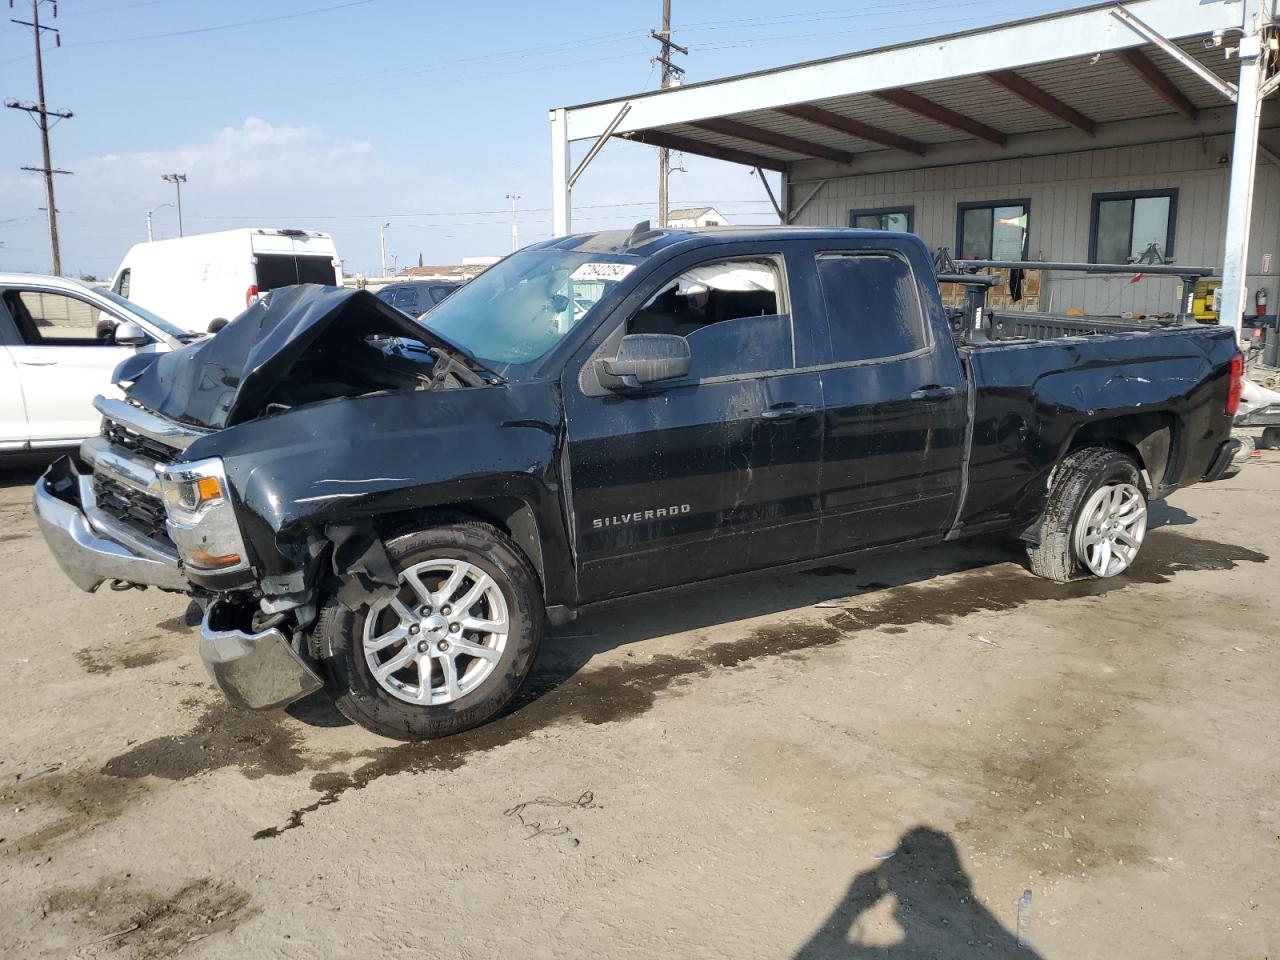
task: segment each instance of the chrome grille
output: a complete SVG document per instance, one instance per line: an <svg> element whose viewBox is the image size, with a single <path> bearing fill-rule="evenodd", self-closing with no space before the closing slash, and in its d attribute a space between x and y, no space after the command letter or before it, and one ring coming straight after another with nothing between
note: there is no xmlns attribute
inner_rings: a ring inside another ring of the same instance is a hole
<svg viewBox="0 0 1280 960"><path fill-rule="evenodd" d="M119 482L100 473L96 473L93 480L95 499L98 510L110 517L128 526L131 530L161 546L172 549L172 545L165 528L165 510L160 500Z"/></svg>

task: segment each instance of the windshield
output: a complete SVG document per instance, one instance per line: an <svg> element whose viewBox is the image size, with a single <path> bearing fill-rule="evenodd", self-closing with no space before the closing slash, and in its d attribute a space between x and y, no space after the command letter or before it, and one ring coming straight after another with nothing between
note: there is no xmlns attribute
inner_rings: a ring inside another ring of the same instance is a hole
<svg viewBox="0 0 1280 960"><path fill-rule="evenodd" d="M170 337L181 340L191 340L194 335L189 331L177 327L150 311L112 291L103 289L95 291L120 306L129 310L157 328Z"/></svg>
<svg viewBox="0 0 1280 960"><path fill-rule="evenodd" d="M507 367L529 363L542 357L588 316L599 301L637 266L639 258L558 250L524 250L506 258L454 292L421 319L422 324L500 373Z"/></svg>

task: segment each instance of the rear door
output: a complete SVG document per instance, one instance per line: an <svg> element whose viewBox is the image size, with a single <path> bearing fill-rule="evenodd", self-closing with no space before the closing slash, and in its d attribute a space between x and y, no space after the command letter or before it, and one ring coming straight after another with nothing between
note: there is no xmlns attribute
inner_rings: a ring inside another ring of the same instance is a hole
<svg viewBox="0 0 1280 960"><path fill-rule="evenodd" d="M817 546L819 469L821 452L820 385L809 354L812 341L793 315L781 251L743 244L727 257L725 247L684 257L656 271L609 320L618 325L603 343L566 371L564 385L572 509L580 598L584 602L701 580L812 556ZM691 375L642 393L614 394L599 386L591 365L614 352L624 333L667 333L686 337L692 357Z"/></svg>
<svg viewBox="0 0 1280 960"><path fill-rule="evenodd" d="M252 248L255 260L257 287L259 293L290 285L309 283L333 286L340 283L339 269L335 261L332 243L328 238L321 238L268 232L252 235Z"/></svg>
<svg viewBox="0 0 1280 960"><path fill-rule="evenodd" d="M118 363L135 352L133 347L114 345L113 337L114 324L122 319L85 300L62 292L12 289L3 292L4 303L15 324L21 342L6 349L13 359L26 410L32 446L69 444L97 433L101 418L92 405L96 394L112 394L111 374Z"/></svg>
<svg viewBox="0 0 1280 960"><path fill-rule="evenodd" d="M890 240L867 240L836 248L814 247L813 258L827 319L830 355L821 375L825 423L822 487L822 552L826 554L945 534L958 503L967 420L967 384L938 302L922 253Z"/></svg>

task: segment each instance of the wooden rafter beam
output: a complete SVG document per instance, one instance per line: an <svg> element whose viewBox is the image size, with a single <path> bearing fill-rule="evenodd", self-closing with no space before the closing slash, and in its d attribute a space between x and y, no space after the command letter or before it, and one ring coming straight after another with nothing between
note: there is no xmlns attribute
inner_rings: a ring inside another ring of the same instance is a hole
<svg viewBox="0 0 1280 960"><path fill-rule="evenodd" d="M809 105L802 104L789 107L777 108L776 112L890 148L900 150L921 156L926 153L926 146L912 139L825 109Z"/></svg>
<svg viewBox="0 0 1280 960"><path fill-rule="evenodd" d="M948 126L999 146L1005 146L1008 138L1006 134L970 117L966 116L910 91L900 89L880 91L873 94L877 98L943 125Z"/></svg>
<svg viewBox="0 0 1280 960"><path fill-rule="evenodd" d="M853 155L834 148L736 121L722 118L713 118L694 122L691 125L707 131L763 145L798 153L804 156L827 160L843 164L851 164L854 160Z"/></svg>
<svg viewBox="0 0 1280 960"><path fill-rule="evenodd" d="M753 167L757 167L784 173L788 168L788 164L784 161L771 158L732 148L710 144L691 138L654 130L642 130L618 135L624 138L636 142Z"/></svg>
<svg viewBox="0 0 1280 960"><path fill-rule="evenodd" d="M999 70L986 73L987 79L1031 105L1091 136L1096 134L1096 123L1074 108L1012 70Z"/></svg>
<svg viewBox="0 0 1280 960"><path fill-rule="evenodd" d="M1116 51L1116 56L1124 63L1157 94L1176 110L1191 120L1196 119L1197 108L1175 84L1160 70L1158 66L1139 50L1132 48Z"/></svg>

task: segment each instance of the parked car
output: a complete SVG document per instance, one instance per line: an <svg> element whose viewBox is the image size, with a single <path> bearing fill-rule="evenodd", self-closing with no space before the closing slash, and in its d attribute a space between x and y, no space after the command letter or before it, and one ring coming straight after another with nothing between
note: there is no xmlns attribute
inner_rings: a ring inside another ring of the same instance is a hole
<svg viewBox="0 0 1280 960"><path fill-rule="evenodd" d="M912 235L853 230L777 228L659 231L563 237L513 253L416 322L366 292L300 287L279 291L203 343L121 369L130 401L99 400L105 433L53 466L36 486L35 504L48 545L74 583L90 591L106 580L187 592L204 608L200 651L217 684L234 704L266 709L325 687L345 716L389 738L416 739L448 735L486 721L510 702L531 667L547 620L562 624L592 605L702 582L1001 530L1025 539L1033 572L1056 581L1121 575L1138 557L1146 533L1148 500L1225 473L1237 444L1230 435L1243 364L1231 329L1196 326L957 345L923 243Z"/></svg>
<svg viewBox="0 0 1280 960"><path fill-rule="evenodd" d="M308 283L342 286L341 264L333 240L328 234L297 229L245 228L137 244L131 247L114 275L112 291L158 313L188 331L206 332L213 321L235 318L265 292L288 285Z"/></svg>
<svg viewBox="0 0 1280 960"><path fill-rule="evenodd" d="M446 281L407 281L390 284L377 291L375 296L411 316L419 316L431 309L459 288L460 284Z"/></svg>
<svg viewBox="0 0 1280 960"><path fill-rule="evenodd" d="M72 446L99 432L101 417L92 406L96 394L121 394L111 381L112 370L126 357L178 348L192 336L119 295L64 278L23 274L0 274L0 458L10 458L37 450Z"/></svg>

